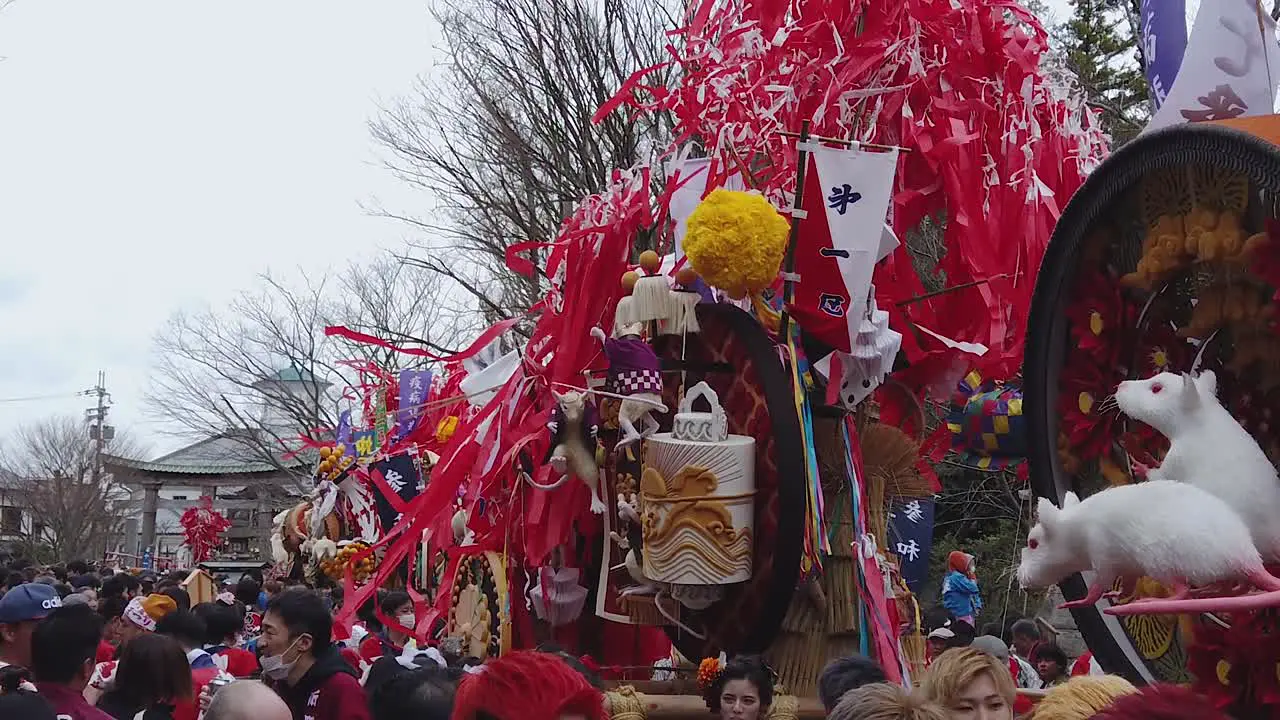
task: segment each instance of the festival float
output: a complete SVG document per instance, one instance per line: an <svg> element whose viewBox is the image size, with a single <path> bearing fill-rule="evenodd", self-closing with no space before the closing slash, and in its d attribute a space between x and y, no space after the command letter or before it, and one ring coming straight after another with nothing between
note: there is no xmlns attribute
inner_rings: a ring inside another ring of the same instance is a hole
<svg viewBox="0 0 1280 720"><path fill-rule="evenodd" d="M1202 3L1177 80L1146 132L1103 161L1065 207L1039 271L1030 315L1023 384L1032 487L1040 499L1039 519L1024 551L1024 577L1035 572L1040 546L1064 517L1090 537L1089 561L1055 575L1086 641L1103 668L1138 682L1188 683L1237 717L1273 717L1280 708L1280 646L1276 643L1275 548L1269 527L1279 493L1274 464L1280 457L1276 312L1280 231L1280 117L1271 114L1275 92L1270 70L1280 62L1273 23L1248 3ZM1135 513L1166 516L1170 528L1151 532L1148 542L1168 541L1156 562L1130 564L1131 542L1111 529L1143 522ZM1142 507L1117 510L1107 504L1121 491ZM1223 51L1230 38L1249 50L1242 61ZM1213 557L1212 574L1195 565Z"/></svg>
<svg viewBox="0 0 1280 720"><path fill-rule="evenodd" d="M1021 365L1033 281L1061 207L1105 153L1107 142L1065 75L1042 66L1047 37L1035 16L1011 3L964 2L735 4L703 0L692 5L666 64L635 73L596 114L666 115L675 121L671 141L646 164L614 170L606 190L580 200L554 240L510 246L508 269L539 278L548 292L527 313L495 323L462 352L448 357L336 326L328 334L396 350L419 367L395 372L360 364L361 382L345 399L354 406L320 454L312 497L277 517L276 558L293 572L345 585L344 625L381 586L406 586L418 607L413 633L421 644L449 636L480 658L551 641L593 658L605 675L644 685L650 714L688 704L648 681L653 663L675 648L678 666L736 653L764 653L789 693L809 698L828 658L859 651L876 658L894 681L909 682L924 660L919 612L900 570L920 549L891 539L889 515L930 498L938 485L927 461L968 442L978 469L1002 468L1011 442L1022 442L1021 399L1011 381ZM931 228L942 236L938 256L922 259L916 238ZM954 400L954 422L929 427L931 409Z"/></svg>

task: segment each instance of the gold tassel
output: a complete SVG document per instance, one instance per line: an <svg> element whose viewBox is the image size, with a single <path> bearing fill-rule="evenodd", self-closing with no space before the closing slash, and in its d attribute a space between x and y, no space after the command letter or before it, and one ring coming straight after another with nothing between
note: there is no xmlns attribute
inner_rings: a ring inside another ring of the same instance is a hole
<svg viewBox="0 0 1280 720"><path fill-rule="evenodd" d="M606 692L606 701L611 720L645 720L647 716L644 702L631 685L621 685L614 691Z"/></svg>
<svg viewBox="0 0 1280 720"><path fill-rule="evenodd" d="M781 694L775 694L773 701L768 711L767 720L798 720L799 716L799 703L797 698L793 695ZM782 687L775 688L775 693L782 692L786 692Z"/></svg>

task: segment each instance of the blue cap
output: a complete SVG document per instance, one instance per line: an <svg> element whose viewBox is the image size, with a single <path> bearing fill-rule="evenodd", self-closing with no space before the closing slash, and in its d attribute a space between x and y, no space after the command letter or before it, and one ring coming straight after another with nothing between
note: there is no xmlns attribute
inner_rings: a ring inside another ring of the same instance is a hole
<svg viewBox="0 0 1280 720"><path fill-rule="evenodd" d="M15 587L0 597L0 623L16 623L44 619L55 609L63 606L60 597L52 586L39 583L26 583Z"/></svg>

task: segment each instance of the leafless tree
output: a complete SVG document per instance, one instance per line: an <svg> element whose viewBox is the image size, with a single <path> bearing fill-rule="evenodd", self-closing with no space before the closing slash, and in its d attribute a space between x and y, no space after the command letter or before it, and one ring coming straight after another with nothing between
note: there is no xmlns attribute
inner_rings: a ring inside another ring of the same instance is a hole
<svg viewBox="0 0 1280 720"><path fill-rule="evenodd" d="M73 416L53 417L20 427L0 447L0 469L7 477L5 493L9 502L29 513L29 521L19 529L27 551L47 550L54 560L100 557L108 542L121 532L123 518L119 502L128 498L128 491L108 474L95 474L96 448L85 423ZM129 434L118 431L105 445L104 452L120 457L135 458L142 456L142 448Z"/></svg>
<svg viewBox="0 0 1280 720"><path fill-rule="evenodd" d="M155 339L155 367L147 401L150 412L173 434L197 438L226 434L240 441L245 461L267 462L288 471L287 452L298 447L298 437L319 438L319 433L337 424L339 394L347 387L359 385L359 372L343 361L356 360L391 371L420 364L422 360L387 349L358 344L323 334L326 326L343 325L365 333L430 349L440 355L455 352L449 344L473 331L461 309L450 305L451 299L442 284L392 258L385 257L364 265L353 265L336 276L287 282L264 274L260 288L242 294L224 308L176 314ZM263 381L287 370L302 380L288 385Z"/></svg>
<svg viewBox="0 0 1280 720"><path fill-rule="evenodd" d="M603 189L612 169L630 167L669 136L671 123L665 116L632 118L616 111L597 124L591 118L633 72L667 60L665 31L676 25L663 0L444 0L434 10L446 40L449 64L419 79L412 95L390 105L370 127L374 137L385 149L389 170L434 200L434 206L414 213L377 206L374 212L406 222L432 240L419 243L408 262L454 282L473 298L488 321L504 318L537 302L545 289L538 278L521 278L505 270L506 247L518 242L551 240L574 202Z"/></svg>

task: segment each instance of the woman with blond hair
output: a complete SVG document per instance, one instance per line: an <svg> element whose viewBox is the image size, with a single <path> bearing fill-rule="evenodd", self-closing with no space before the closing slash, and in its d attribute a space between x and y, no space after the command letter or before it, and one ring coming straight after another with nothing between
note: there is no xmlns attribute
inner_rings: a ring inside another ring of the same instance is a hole
<svg viewBox="0 0 1280 720"><path fill-rule="evenodd" d="M922 699L913 696L900 686L887 683L873 683L848 691L827 717L827 720L948 720L947 714L938 706L925 703Z"/></svg>
<svg viewBox="0 0 1280 720"><path fill-rule="evenodd" d="M1012 720L1016 690L1008 668L992 656L972 648L955 648L943 652L933 663L925 674L920 690L923 700L941 706L949 720Z"/></svg>
<svg viewBox="0 0 1280 720"><path fill-rule="evenodd" d="M1078 676L1050 690L1038 704L1030 716L1033 720L1089 720L1098 712L1108 707L1118 698L1137 692L1137 688L1120 676Z"/></svg>

